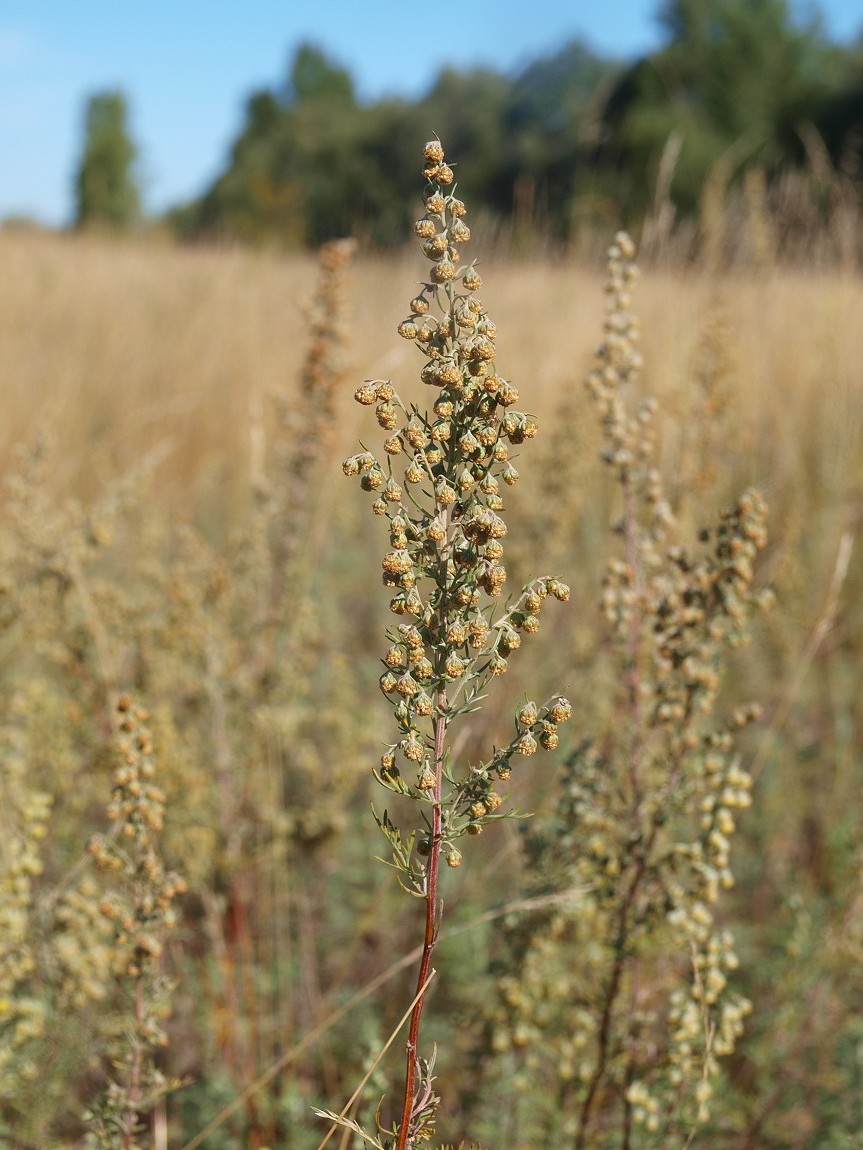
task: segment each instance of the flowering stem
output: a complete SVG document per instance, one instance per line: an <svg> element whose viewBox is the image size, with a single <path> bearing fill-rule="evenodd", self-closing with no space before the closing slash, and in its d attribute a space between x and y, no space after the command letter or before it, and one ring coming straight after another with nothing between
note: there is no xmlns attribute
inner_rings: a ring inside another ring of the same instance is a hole
<svg viewBox="0 0 863 1150"><path fill-rule="evenodd" d="M405 620L386 633L390 643L379 684L393 705L400 736L383 753L378 779L385 788L424 804L419 842L416 828L405 834L385 812L375 819L393 849L393 866L407 877L402 884L425 900L425 925L416 995L411 1009L401 1119L386 1145L407 1150L431 1134L440 1099L433 1093L432 1062L418 1057L419 1031L443 909L438 893L441 854L452 869L462 864L456 840L481 833L485 825L508 815L495 813L505 800L494 789L494 777L509 778L511 757L557 746L557 725L570 717L573 707L561 696L540 708L531 700L520 709L512 742L479 765L466 764L456 779L446 761L449 722L472 709L490 679L506 672L508 656L521 645L521 629L528 635L538 629L538 614L547 595L566 601L570 588L554 577L537 578L525 588L516 605L495 621L493 600L500 596L507 579L502 539L507 533L500 482L512 487L519 475L509 460L509 444L518 445L536 435L534 418L512 409L519 391L495 371L497 329L476 293L483 281L473 266L460 266L459 246L470 239L465 206L450 189L455 177L436 138L424 148L425 213L413 229L433 267L398 328L401 337L414 342L426 361L420 375L424 384L438 388L432 414L402 401L391 381L367 380L354 393L358 403L374 407L379 424L387 433L384 463L366 449L344 461L342 470L375 496L373 512L388 519L391 549L382 560L384 585L396 591L390 609ZM391 460L404 455L403 485L396 481ZM398 755L408 763L409 775L403 779Z"/></svg>

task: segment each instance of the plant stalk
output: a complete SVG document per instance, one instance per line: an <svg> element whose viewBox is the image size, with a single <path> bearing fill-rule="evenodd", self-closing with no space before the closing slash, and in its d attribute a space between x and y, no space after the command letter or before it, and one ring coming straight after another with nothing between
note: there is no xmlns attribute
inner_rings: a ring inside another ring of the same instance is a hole
<svg viewBox="0 0 863 1150"><path fill-rule="evenodd" d="M411 1125L414 1101L420 1025L425 998L423 991L429 977L432 956L437 942L440 923L440 906L437 893L442 831L441 799L446 723L446 692L440 689L437 696L437 717L435 727L434 765L435 782L431 847L428 862L425 904L425 934L417 982L417 1000L412 1012L409 1027L403 1106L396 1150L410 1150L413 1144Z"/></svg>

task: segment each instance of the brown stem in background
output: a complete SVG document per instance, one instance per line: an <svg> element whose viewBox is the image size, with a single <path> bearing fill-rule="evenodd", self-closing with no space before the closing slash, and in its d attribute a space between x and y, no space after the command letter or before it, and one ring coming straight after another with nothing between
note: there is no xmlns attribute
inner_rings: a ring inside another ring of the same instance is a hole
<svg viewBox="0 0 863 1150"><path fill-rule="evenodd" d="M626 944L629 928L629 917L639 888L647 870L647 863L659 826L654 822L650 835L636 860L635 872L621 907L615 947L615 959L605 998L598 1038L599 1047L596 1068L592 1077L582 1108L575 1143L575 1150L583 1150L595 1097L605 1072L608 1060L612 1018L621 983L627 957Z"/></svg>

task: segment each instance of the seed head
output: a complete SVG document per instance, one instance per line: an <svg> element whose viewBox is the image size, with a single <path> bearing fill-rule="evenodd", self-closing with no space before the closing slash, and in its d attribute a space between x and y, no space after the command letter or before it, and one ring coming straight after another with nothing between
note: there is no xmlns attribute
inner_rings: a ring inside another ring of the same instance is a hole
<svg viewBox="0 0 863 1150"><path fill-rule="evenodd" d="M399 678L396 687L398 693L404 697L409 698L417 694L420 689L419 685L408 670L404 675Z"/></svg>
<svg viewBox="0 0 863 1150"><path fill-rule="evenodd" d="M431 716L433 710L433 703L431 698L424 690L420 690L413 700L413 708L415 713L423 717Z"/></svg>
<svg viewBox="0 0 863 1150"><path fill-rule="evenodd" d="M405 660L404 652L401 647L397 645L393 645L387 651L384 657L385 664L391 668L396 668L404 666Z"/></svg>
<svg viewBox="0 0 863 1150"><path fill-rule="evenodd" d="M453 279L456 273L456 268L454 263L448 258L443 258L431 269L431 278L434 283L439 284L445 283Z"/></svg>
<svg viewBox="0 0 863 1150"><path fill-rule="evenodd" d="M450 228L450 239L457 243L464 243L468 242L471 236L470 228L459 219L455 219Z"/></svg>
<svg viewBox="0 0 863 1150"><path fill-rule="evenodd" d="M559 738L556 725L551 722L543 722L542 729L540 735L540 742L543 748L547 750L553 750L559 745Z"/></svg>
<svg viewBox="0 0 863 1150"><path fill-rule="evenodd" d="M355 392L354 397L357 402L364 405L370 405L375 403L378 399L376 388L370 381L365 381Z"/></svg>
<svg viewBox="0 0 863 1150"><path fill-rule="evenodd" d="M535 703L531 701L525 704L519 709L517 717L519 723L529 727L536 723L538 718L538 710Z"/></svg>
<svg viewBox="0 0 863 1150"><path fill-rule="evenodd" d="M566 698L562 696L558 698L549 711L549 717L552 722L559 724L567 721L572 716L572 708L571 704Z"/></svg>
<svg viewBox="0 0 863 1150"><path fill-rule="evenodd" d="M398 420L398 411L389 403L380 403L376 410L377 421L384 430L392 430L397 426Z"/></svg>
<svg viewBox="0 0 863 1150"><path fill-rule="evenodd" d="M435 261L439 261L449 248L449 244L447 236L443 233L435 234L422 245L423 254L429 259Z"/></svg>
<svg viewBox="0 0 863 1150"><path fill-rule="evenodd" d="M415 732L411 731L407 738L401 741L401 748L406 758L412 761L418 762L422 761L424 754L424 748L422 743Z"/></svg>
<svg viewBox="0 0 863 1150"><path fill-rule="evenodd" d="M568 601L570 597L570 589L568 585L557 579L550 579L547 584L547 589L549 593L562 602Z"/></svg>
<svg viewBox="0 0 863 1150"><path fill-rule="evenodd" d="M444 160L444 150L438 138L425 143L423 154L425 160L429 163L439 164Z"/></svg>
<svg viewBox="0 0 863 1150"><path fill-rule="evenodd" d="M464 624L461 620L456 620L449 625L446 634L447 640L451 645L459 646L465 643L467 639L467 630Z"/></svg>
<svg viewBox="0 0 863 1150"><path fill-rule="evenodd" d="M412 562L410 556L406 550L396 550L391 552L387 553L382 562L383 570L389 574L403 574L409 572L412 567Z"/></svg>

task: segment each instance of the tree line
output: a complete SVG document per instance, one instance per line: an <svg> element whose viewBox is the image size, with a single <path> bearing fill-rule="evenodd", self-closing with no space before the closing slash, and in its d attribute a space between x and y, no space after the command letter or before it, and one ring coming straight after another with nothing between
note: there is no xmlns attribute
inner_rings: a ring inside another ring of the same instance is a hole
<svg viewBox="0 0 863 1150"><path fill-rule="evenodd" d="M302 246L319 244L335 235L353 234L376 246L400 242L413 196L416 141L437 131L452 156L470 156L462 189L490 220L530 234L540 231L564 241L599 222L636 224L649 209L664 161L669 193L679 214L696 211L707 179L721 165L730 182L757 166L768 181L809 162L812 146L859 189L863 178L863 34L855 45L832 44L818 19L796 21L787 0L664 0L657 15L664 38L660 49L631 63L610 59L577 39L509 76L489 69L443 69L422 98L360 101L350 72L313 44L298 47L283 80L248 96L243 123L220 175L196 200L169 211L166 221L179 237ZM122 94L106 93L91 98L78 186L78 223L129 225L139 216Z"/></svg>

